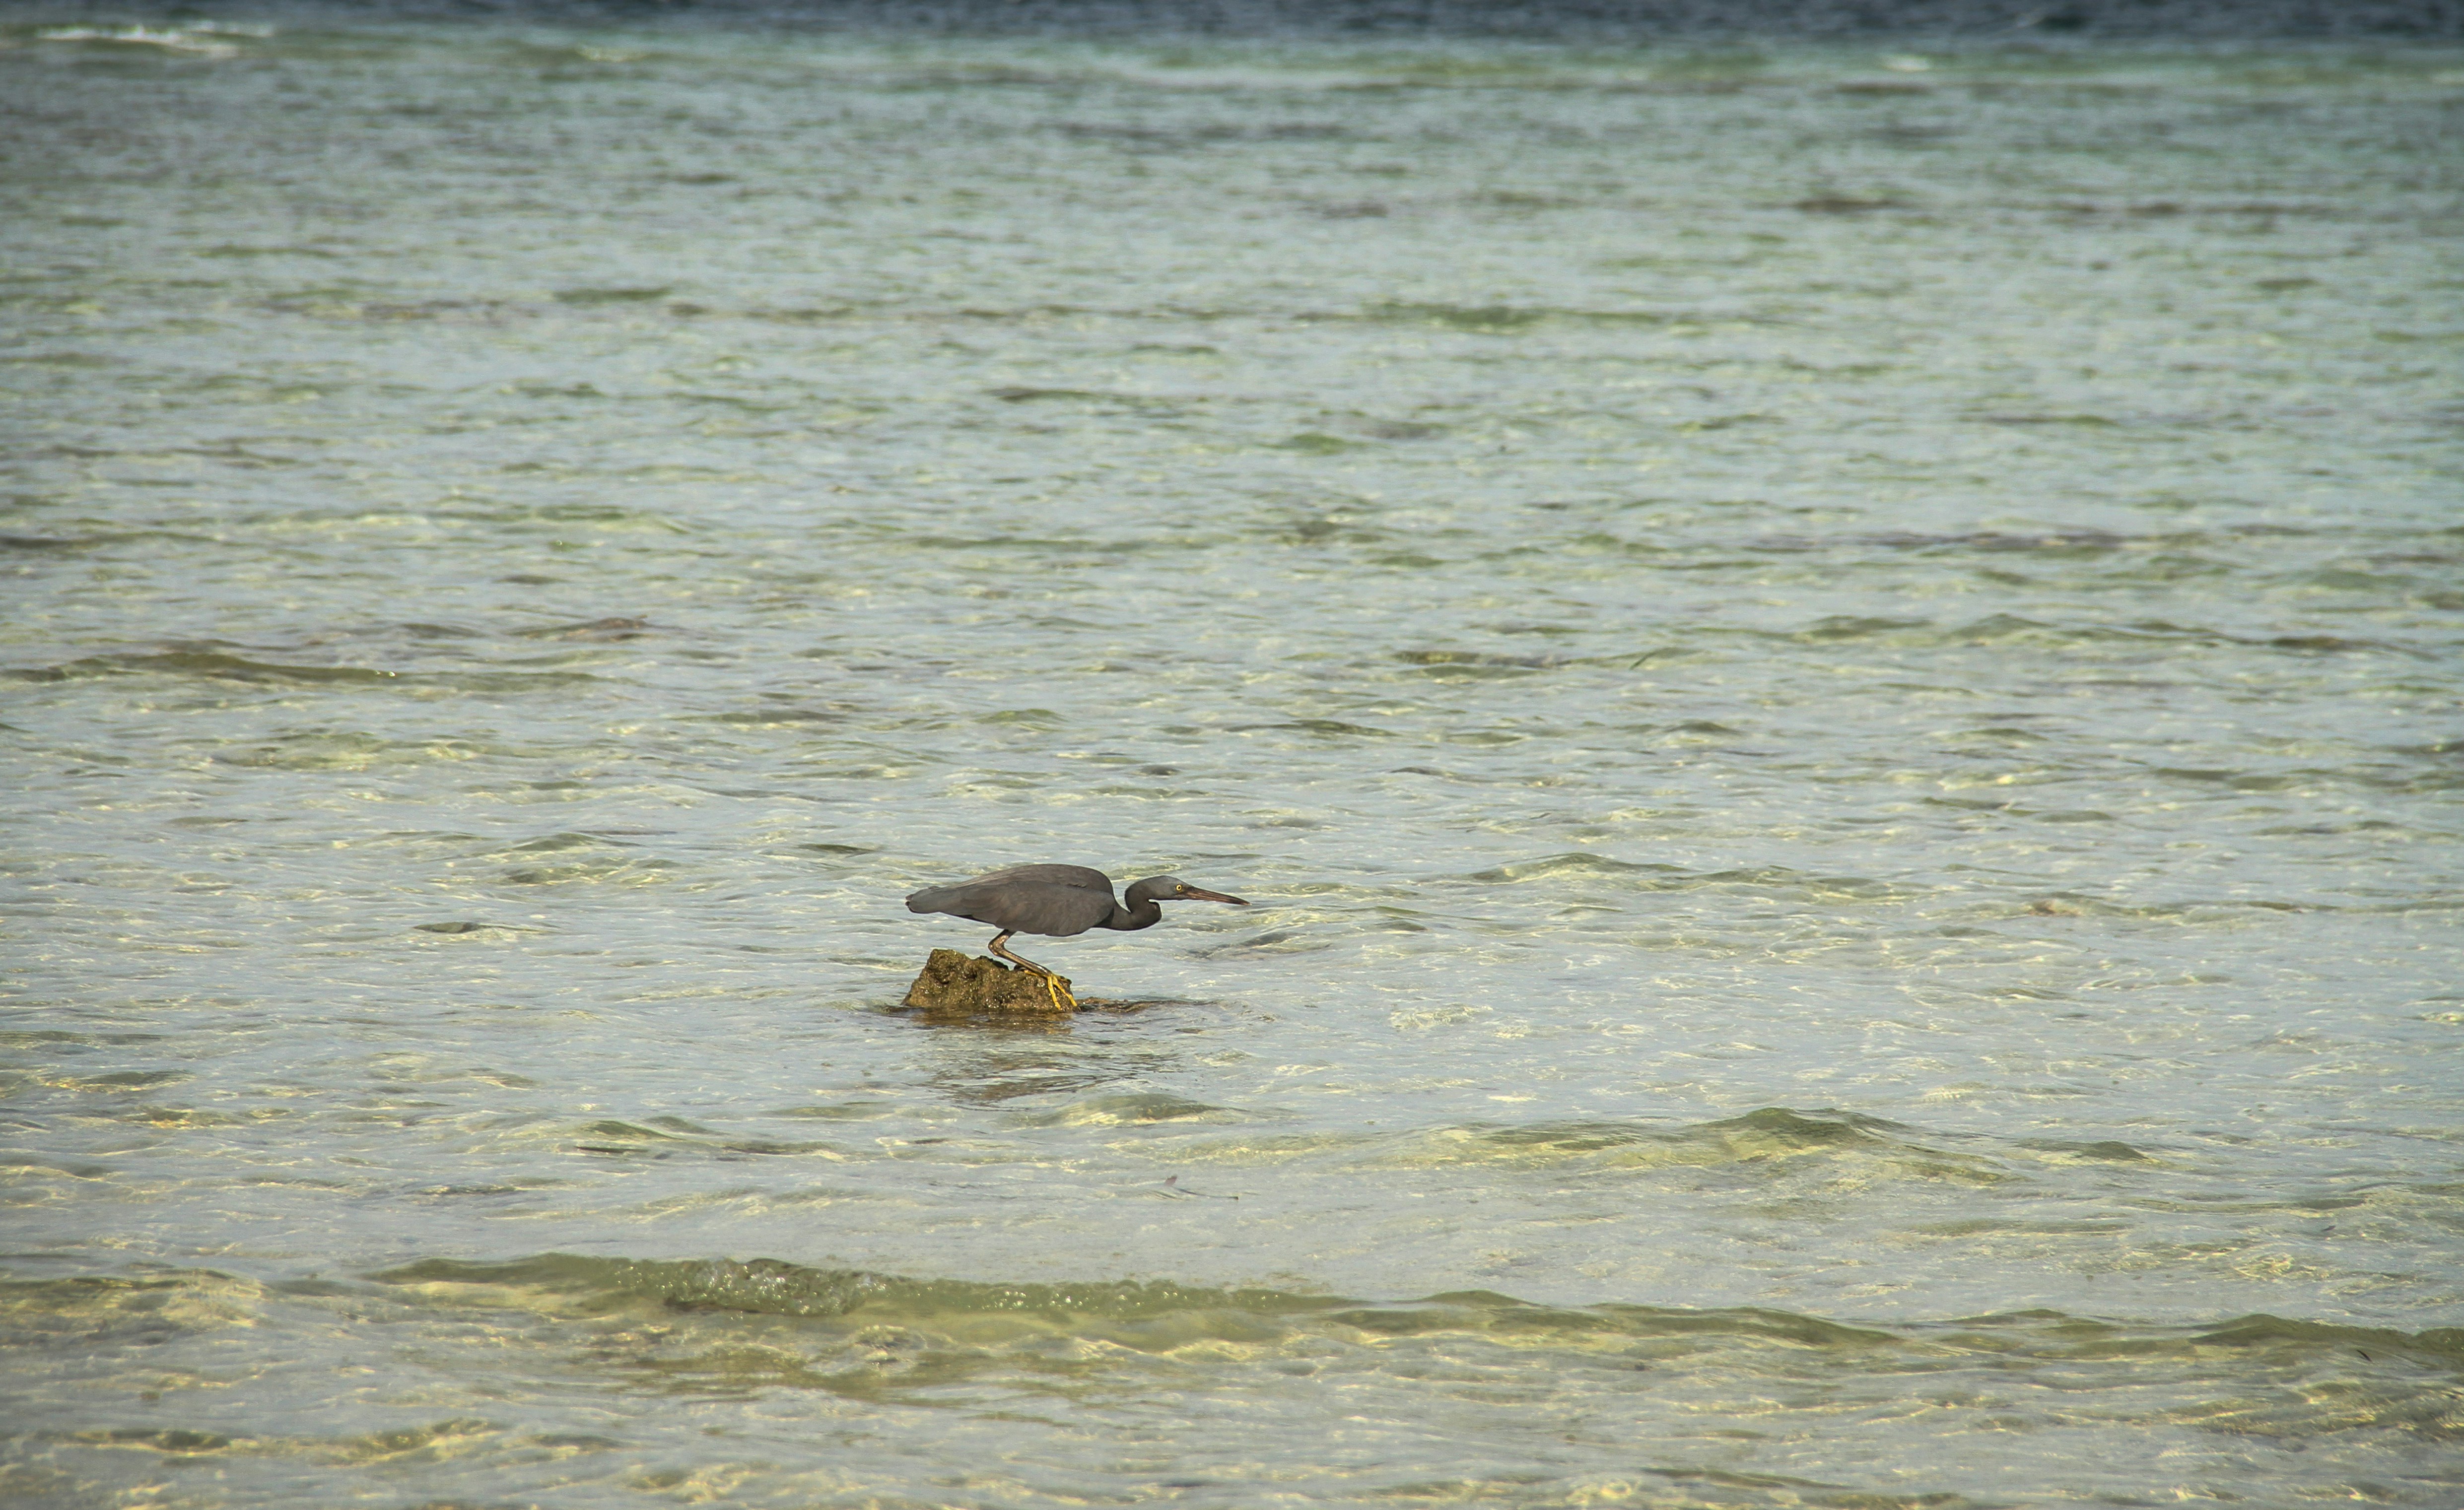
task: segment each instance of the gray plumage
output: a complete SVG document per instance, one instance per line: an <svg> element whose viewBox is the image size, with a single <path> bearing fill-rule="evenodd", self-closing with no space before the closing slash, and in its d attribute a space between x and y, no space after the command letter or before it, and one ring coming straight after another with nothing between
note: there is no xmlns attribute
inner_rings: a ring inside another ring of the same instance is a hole
<svg viewBox="0 0 2464 1510"><path fill-rule="evenodd" d="M1106 874L1089 867L1060 864L1027 864L993 871L947 886L925 888L906 897L908 908L916 913L943 913L992 925L1002 930L989 945L991 952L1041 974L1049 972L1010 952L1001 946L1015 932L1069 937L1098 927L1120 930L1142 930L1161 920L1161 900L1204 900L1247 907L1245 900L1199 888L1170 875L1141 879L1127 889L1126 904L1114 900L1111 884Z"/></svg>

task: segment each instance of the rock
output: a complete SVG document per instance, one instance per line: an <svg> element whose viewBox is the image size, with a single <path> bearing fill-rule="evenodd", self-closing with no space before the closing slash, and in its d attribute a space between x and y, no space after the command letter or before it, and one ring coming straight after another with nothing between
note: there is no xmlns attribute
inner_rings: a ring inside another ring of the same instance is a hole
<svg viewBox="0 0 2464 1510"><path fill-rule="evenodd" d="M1044 977L955 951L935 948L909 989L903 1005L935 1015L998 1014L1065 1016L1077 1008L1067 977Z"/></svg>

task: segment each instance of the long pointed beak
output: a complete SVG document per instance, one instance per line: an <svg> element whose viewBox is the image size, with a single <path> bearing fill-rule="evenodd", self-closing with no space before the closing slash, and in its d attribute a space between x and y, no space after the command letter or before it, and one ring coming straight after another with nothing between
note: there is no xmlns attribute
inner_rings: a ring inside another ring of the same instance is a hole
<svg viewBox="0 0 2464 1510"><path fill-rule="evenodd" d="M1251 905L1244 899L1189 886L1179 893L1179 899L1214 902L1245 907Z"/></svg>

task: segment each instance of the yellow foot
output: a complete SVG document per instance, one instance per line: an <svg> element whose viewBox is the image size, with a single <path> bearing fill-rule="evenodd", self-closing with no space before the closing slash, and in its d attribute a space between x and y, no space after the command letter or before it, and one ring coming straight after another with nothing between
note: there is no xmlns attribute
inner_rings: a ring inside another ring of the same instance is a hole
<svg viewBox="0 0 2464 1510"><path fill-rule="evenodd" d="M1056 1010L1072 1011L1077 1010L1077 1001L1072 993L1065 986L1061 985L1057 977L1047 974L1042 977Z"/></svg>

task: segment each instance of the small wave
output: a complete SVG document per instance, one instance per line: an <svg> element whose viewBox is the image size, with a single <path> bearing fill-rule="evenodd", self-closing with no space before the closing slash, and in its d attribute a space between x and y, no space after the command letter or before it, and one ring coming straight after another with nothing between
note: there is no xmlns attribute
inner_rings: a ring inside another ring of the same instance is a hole
<svg viewBox="0 0 2464 1510"><path fill-rule="evenodd" d="M580 1141L567 1146L574 1151L605 1155L650 1155L655 1157L698 1152L716 1158L749 1155L821 1155L835 1162L847 1156L838 1146L824 1141L729 1138L676 1117L650 1118L651 1127L613 1119L601 1119L575 1129Z"/></svg>
<svg viewBox="0 0 2464 1510"><path fill-rule="evenodd" d="M424 1288L448 1301L491 1292L532 1292L546 1308L597 1310L628 1301L645 1301L679 1309L729 1310L769 1315L837 1318L863 1312L868 1320L918 1322L977 1316L1037 1314L1052 1318L1133 1319L1197 1310L1243 1310L1271 1315L1329 1310L1345 1303L1264 1290L1218 1290L1133 1281L1101 1281L1080 1284L983 1282L909 1279L867 1270L810 1268L778 1259L646 1260L554 1253L496 1263L430 1258L373 1275L373 1281L407 1288Z"/></svg>
<svg viewBox="0 0 2464 1510"><path fill-rule="evenodd" d="M1210 1105L1158 1092L1128 1092L1083 1099L1025 1120L1032 1126L1066 1127L1105 1127L1147 1125L1169 1122L1235 1122L1246 1120L1245 1114L1232 1108Z"/></svg>
<svg viewBox="0 0 2464 1510"><path fill-rule="evenodd" d="M93 537L76 537L0 535L0 550L31 552L67 552L90 548L102 542Z"/></svg>
<svg viewBox="0 0 2464 1510"><path fill-rule="evenodd" d="M21 669L10 673L25 680L55 681L135 673L171 674L256 683L381 683L396 679L402 673L360 667L294 665L254 661L218 651L174 650L162 652L92 656L53 667Z"/></svg>
<svg viewBox="0 0 2464 1510"><path fill-rule="evenodd" d="M2154 620L2114 623L2059 624L1997 612L1961 624L1940 624L1928 620L1880 616L1833 615L1793 630L1749 631L1750 637L1813 645L1878 641L1912 648L1985 646L2014 642L2054 646L2114 646L2127 649L2154 643L2197 647L2238 647L2314 656L2376 652L2429 659L2434 652L2405 644L2325 634L2244 634ZM2063 551L2087 550L2091 547L2065 545Z"/></svg>
<svg viewBox="0 0 2464 1510"><path fill-rule="evenodd" d="M1468 874L1464 879L1491 883L1512 883L1563 874L1617 874L1650 872L1674 873L1677 867L1661 864L1628 862L1587 852L1569 852L1511 863Z"/></svg>
<svg viewBox="0 0 2464 1510"><path fill-rule="evenodd" d="M121 1093L149 1089L181 1083L193 1078L188 1072L172 1070L113 1072L89 1076L66 1076L42 1078L42 1083L55 1088L100 1093Z"/></svg>
<svg viewBox="0 0 2464 1510"><path fill-rule="evenodd" d="M1872 1159L1909 1177L1975 1186L1999 1185L2019 1176L1992 1159L1926 1147L1915 1129L1877 1118L1838 1111L1803 1112L1773 1106L1705 1124L1674 1125L1611 1120L1545 1123L1507 1127L1475 1126L1437 1129L1390 1149L1385 1161L1413 1166L1493 1163L1584 1167L1604 1171L1678 1167L1761 1165L1806 1157Z"/></svg>
<svg viewBox="0 0 2464 1510"><path fill-rule="evenodd" d="M210 1269L151 1271L138 1276L80 1275L57 1278L0 1280L0 1333L18 1346L44 1338L72 1341L80 1348L124 1344L157 1346L169 1336L250 1326L264 1302L265 1289L254 1281Z"/></svg>
<svg viewBox="0 0 2464 1510"><path fill-rule="evenodd" d="M637 617L607 617L595 620L554 624L514 631L517 637L535 639L613 641L638 638L651 627L648 619Z"/></svg>
<svg viewBox="0 0 2464 1510"><path fill-rule="evenodd" d="M1508 674L1553 668L1566 663L1565 658L1542 655L1511 655L1439 649L1418 649L1394 652L1393 659L1413 667L1460 675Z"/></svg>
<svg viewBox="0 0 2464 1510"><path fill-rule="evenodd" d="M625 838L614 834L594 832L558 832L516 843L492 853L506 855L528 855L557 853L572 850L612 846L621 848L631 847Z"/></svg>
<svg viewBox="0 0 2464 1510"><path fill-rule="evenodd" d="M1357 449L1356 443L1317 431L1302 431L1293 434L1279 442L1269 443L1271 449L1280 449L1312 455L1331 455Z"/></svg>
<svg viewBox="0 0 2464 1510"><path fill-rule="evenodd" d="M2126 1143L2111 1140L2085 1143L2057 1140L2025 1140L2021 1146L2069 1158L2106 1163L2139 1163L2151 1162L2148 1154Z"/></svg>
<svg viewBox="0 0 2464 1510"><path fill-rule="evenodd" d="M1333 736L1388 737L1389 731L1326 718L1303 718L1270 723L1240 724L1228 726L1230 732L1292 731Z"/></svg>
<svg viewBox="0 0 2464 1510"><path fill-rule="evenodd" d="M2191 1325L2136 1324L2035 1310L1938 1321L1864 1324L1765 1307L1695 1308L1614 1302L1549 1305L1481 1288L1389 1302L1257 1288L1222 1288L1132 1280L1060 1282L914 1279L869 1270L812 1268L775 1258L655 1260L550 1253L496 1263L432 1258L371 1275L372 1283L451 1307L526 1304L545 1312L591 1317L636 1304L675 1312L730 1313L808 1319L846 1328L889 1324L930 1328L992 1341L982 1324L1005 1318L1041 1332L1113 1341L1136 1337L1142 1351L1313 1335L1337 1343L1483 1334L1586 1353L1657 1339L1706 1347L1765 1345L1868 1355L1885 1370L1921 1359L1936 1368L1971 1355L2048 1361L2201 1362L2220 1349L2300 1358L2376 1349L2438 1368L2464 1367L2464 1327L2408 1332L2255 1314Z"/></svg>
<svg viewBox="0 0 2464 1510"><path fill-rule="evenodd" d="M1490 884L1519 883L1555 876L1616 876L1639 889L1659 892L1681 892L1696 890L1743 890L1827 901L1896 902L1915 894L1900 885L1865 877L1816 875L1779 865L1696 873L1669 864L1630 862L1604 855L1576 851L1513 862L1463 876L1463 880Z"/></svg>
<svg viewBox="0 0 2464 1510"><path fill-rule="evenodd" d="M1884 617L1834 615L1828 616L1787 637L1810 643L1859 640L1890 635L1904 635L1932 628L1928 621Z"/></svg>
<svg viewBox="0 0 2464 1510"><path fill-rule="evenodd" d="M671 285L644 287L580 287L558 291L553 296L559 303L574 306L586 306L646 302L664 298L674 291Z"/></svg>
<svg viewBox="0 0 2464 1510"><path fill-rule="evenodd" d="M1375 322L1429 325L1476 335L1517 335L1547 324L1621 328L1696 325L1716 322L1733 323L1753 318L1740 313L1710 314L1692 310L1600 310L1507 305L1463 305L1440 302L1388 301L1368 306L1355 317ZM1318 318L1340 319L1342 316L1323 316Z"/></svg>
<svg viewBox="0 0 2464 1510"><path fill-rule="evenodd" d="M265 29L216 27L209 23L194 27L159 30L142 25L112 28L79 27L48 28L36 33L38 41L55 43L78 43L148 48L200 57L224 58L238 55L240 47L221 37L228 35L264 36L271 33Z"/></svg>
<svg viewBox="0 0 2464 1510"><path fill-rule="evenodd" d="M136 675L172 676L263 685L438 688L475 692L515 692L595 680L589 673L564 670L410 672L355 666L294 664L259 661L220 651L177 649L166 651L90 656L50 667L11 668L0 675L26 682L61 682Z"/></svg>
<svg viewBox="0 0 2464 1510"><path fill-rule="evenodd" d="M1322 932L1301 930L1271 930L1195 951L1200 957L1217 958L1227 956L1238 958L1268 954L1287 955L1324 952L1335 947L1334 941Z"/></svg>

